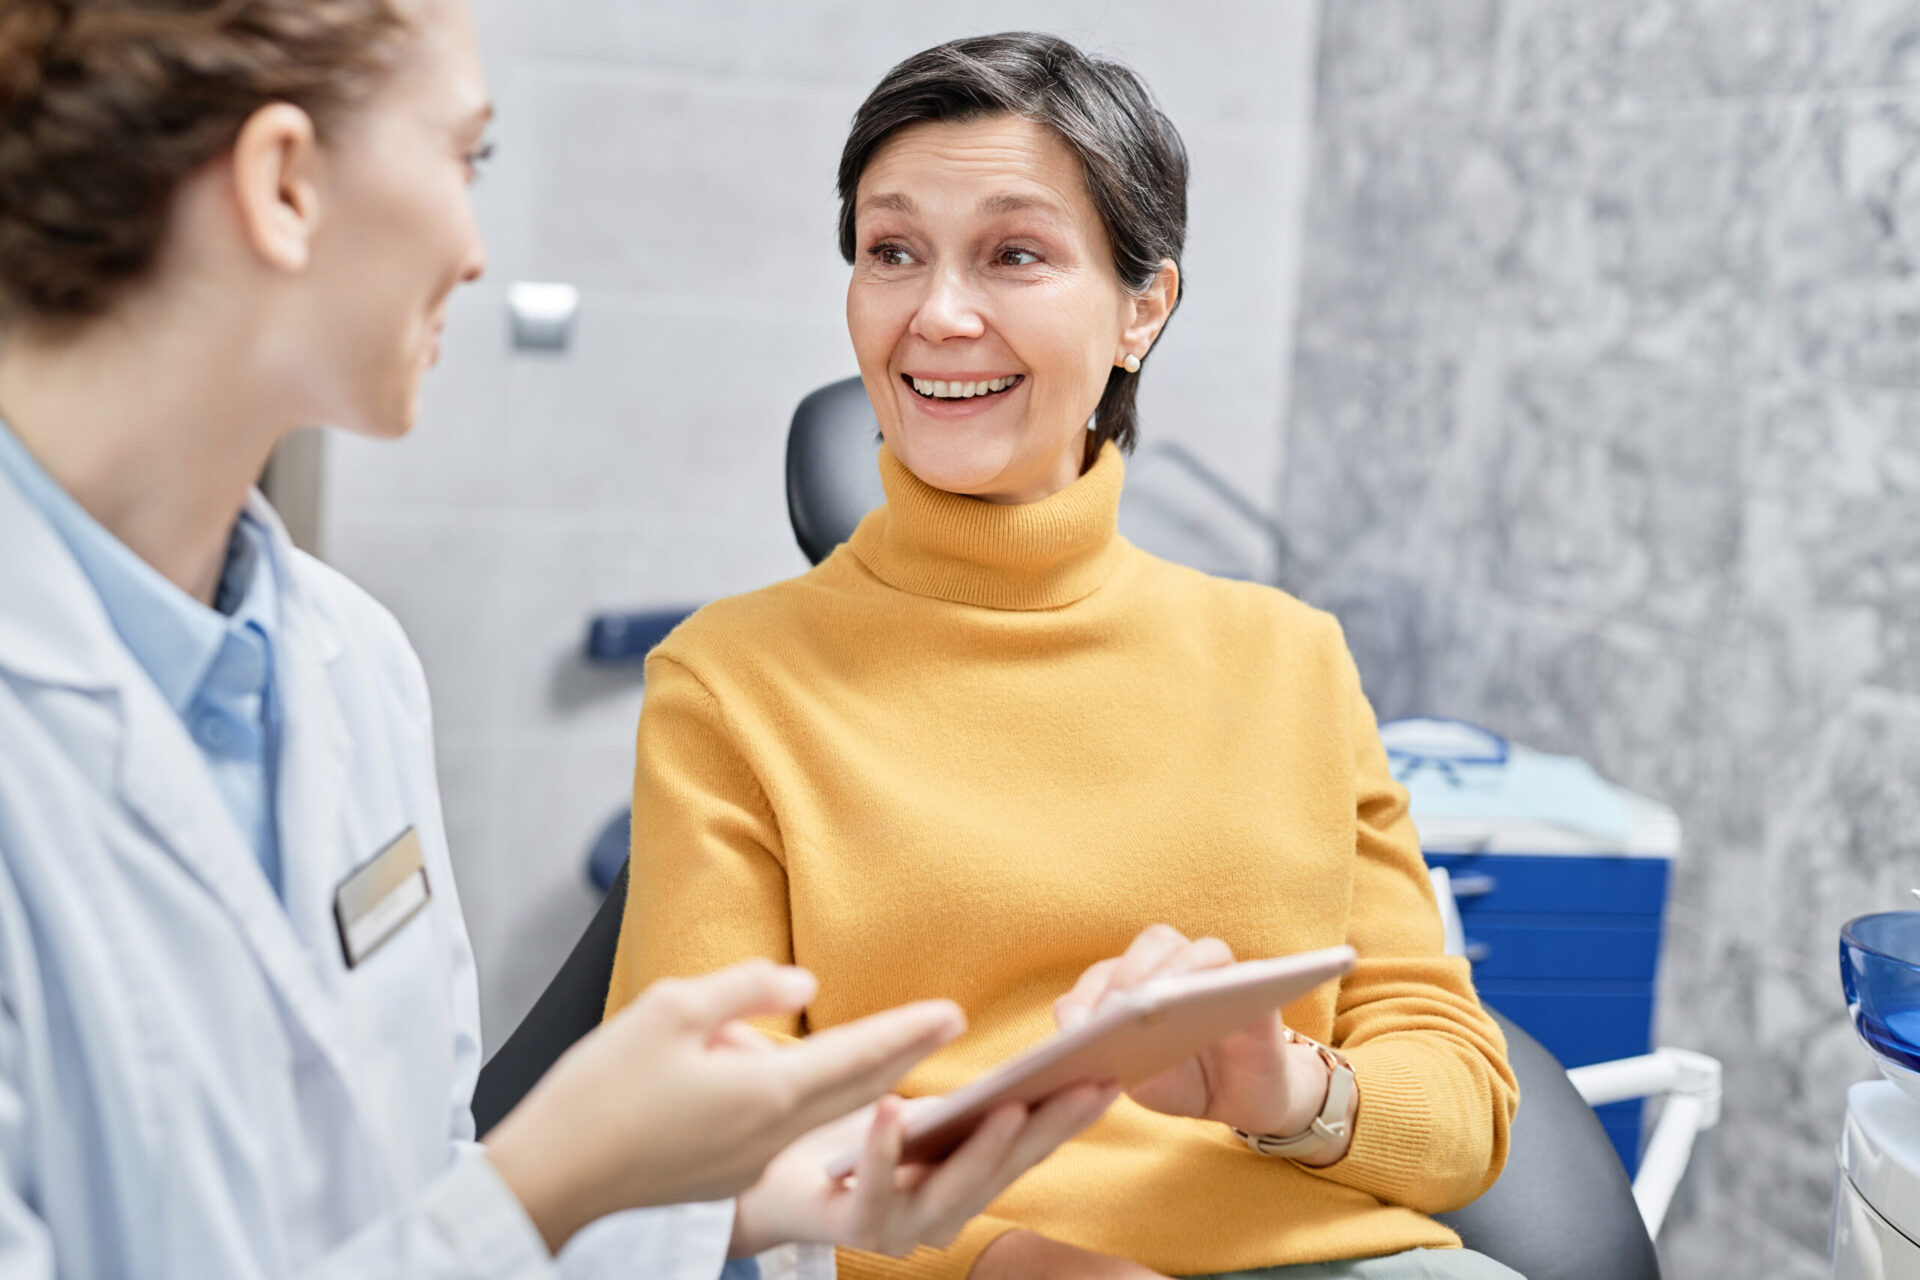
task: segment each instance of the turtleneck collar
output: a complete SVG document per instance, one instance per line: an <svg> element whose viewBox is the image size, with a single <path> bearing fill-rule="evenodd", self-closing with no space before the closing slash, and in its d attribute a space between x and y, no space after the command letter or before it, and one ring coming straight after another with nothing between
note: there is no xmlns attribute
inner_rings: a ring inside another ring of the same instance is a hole
<svg viewBox="0 0 1920 1280"><path fill-rule="evenodd" d="M1007 610L1042 610L1070 605L1097 590L1110 576L1126 544L1117 533L1118 508L1124 477L1124 460L1111 441L1103 447L1092 468L1065 489L1041 501L1022 505L1001 505L936 489L916 478L883 444L878 461L888 502L865 517L849 540L853 553L881 580L902 591L982 607Z"/></svg>

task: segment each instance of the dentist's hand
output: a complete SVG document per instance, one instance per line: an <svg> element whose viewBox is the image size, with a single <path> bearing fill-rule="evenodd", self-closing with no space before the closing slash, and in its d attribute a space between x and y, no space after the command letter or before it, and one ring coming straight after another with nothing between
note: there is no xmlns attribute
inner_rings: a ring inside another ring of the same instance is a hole
<svg viewBox="0 0 1920 1280"><path fill-rule="evenodd" d="M1162 1113L1217 1121L1250 1133L1289 1136L1306 1131L1325 1103L1331 1077L1325 1064L1311 1047L1289 1042L1278 1010L1170 1069L1133 1086L1127 1093L1138 1104ZM1092 965L1054 1008L1060 1026L1069 1030L1089 1020L1105 998L1158 977L1218 968L1235 963L1229 946L1217 938L1190 939L1164 923L1144 930L1122 956ZM1312 1163L1331 1164L1345 1152L1325 1154Z"/></svg>
<svg viewBox="0 0 1920 1280"><path fill-rule="evenodd" d="M1031 1112L1015 1102L994 1111L961 1147L936 1164L901 1163L904 1117L922 1099L904 1103L893 1097L805 1137L774 1159L762 1180L738 1199L732 1255L748 1256L786 1241L822 1243L903 1257L919 1245L943 1247L954 1240L965 1225L1022 1174L1099 1117L1118 1096L1118 1086L1083 1085L1060 1093ZM824 1171L833 1158L865 1139L856 1173L849 1179L829 1178Z"/></svg>
<svg viewBox="0 0 1920 1280"><path fill-rule="evenodd" d="M488 1155L555 1253L578 1229L604 1215L628 1208L719 1199L753 1186L773 1157L801 1136L876 1100L917 1061L961 1033L966 1021L957 1006L943 1000L906 1006L809 1036L798 1044L777 1046L737 1021L754 1015L795 1013L812 998L817 983L803 971L754 960L705 977L662 981L569 1050L488 1139Z"/></svg>

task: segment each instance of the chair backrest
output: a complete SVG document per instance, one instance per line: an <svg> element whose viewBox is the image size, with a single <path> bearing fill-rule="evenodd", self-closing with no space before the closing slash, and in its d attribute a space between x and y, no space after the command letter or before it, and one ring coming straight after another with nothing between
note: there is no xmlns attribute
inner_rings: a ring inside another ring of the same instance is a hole
<svg viewBox="0 0 1920 1280"><path fill-rule="evenodd" d="M1518 1080L1522 1101L1513 1125L1507 1164L1495 1186L1468 1207L1438 1217L1459 1233L1467 1247L1485 1253L1532 1280L1659 1280L1658 1259L1632 1193L1632 1186L1603 1126L1550 1052L1497 1011L1490 1010L1507 1037L1509 1061Z"/></svg>
<svg viewBox="0 0 1920 1280"><path fill-rule="evenodd" d="M789 515L799 545L812 563L817 564L849 537L861 518L886 500L875 462L879 439L878 424L860 378L852 377L820 388L803 399L793 415L788 442L786 468Z"/></svg>
<svg viewBox="0 0 1920 1280"><path fill-rule="evenodd" d="M507 1040L484 1065L477 1080L472 1107L478 1137L482 1138L519 1103L567 1049L594 1029L603 1019L627 897L628 869L623 863L610 889L578 942L536 1003Z"/></svg>

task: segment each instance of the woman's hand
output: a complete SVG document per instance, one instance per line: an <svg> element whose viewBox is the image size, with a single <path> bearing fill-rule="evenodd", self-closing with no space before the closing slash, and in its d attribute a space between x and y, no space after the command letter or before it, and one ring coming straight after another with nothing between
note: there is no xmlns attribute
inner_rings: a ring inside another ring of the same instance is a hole
<svg viewBox="0 0 1920 1280"><path fill-rule="evenodd" d="M945 1000L909 1005L821 1032L791 1046L777 1046L737 1021L755 1015L792 1013L804 1007L817 989L811 974L752 960L703 978L658 981L635 1001L570 1049L488 1139L488 1155L555 1253L579 1228L604 1215L627 1208L724 1198L755 1184L772 1158L802 1135L876 1100L918 1060L960 1034L966 1022L958 1007Z"/></svg>
<svg viewBox="0 0 1920 1280"><path fill-rule="evenodd" d="M1127 1094L1140 1105L1166 1114L1215 1120L1250 1133L1289 1136L1304 1132L1323 1107L1330 1082L1328 1068L1310 1047L1289 1042L1278 1010L1181 1063L1130 1088ZM1093 965L1055 1005L1056 1020L1069 1030L1092 1018L1104 999L1158 977L1224 967L1235 962L1229 946L1217 938L1190 939L1164 924L1149 927L1136 938L1124 955Z"/></svg>
<svg viewBox="0 0 1920 1280"><path fill-rule="evenodd" d="M785 1241L824 1243L902 1257L919 1245L942 1247L1020 1175L1099 1117L1118 1096L1118 1086L1083 1085L1057 1095L1032 1112L1015 1103L996 1109L960 1147L938 1164L901 1164L904 1118L914 1105L889 1096L863 1112L809 1134L775 1158L758 1184L739 1198L731 1253L746 1257ZM825 1171L832 1158L865 1139L856 1173L849 1179L829 1178Z"/></svg>
<svg viewBox="0 0 1920 1280"><path fill-rule="evenodd" d="M1170 1280L1160 1273L1127 1259L1080 1249L1031 1231L1019 1230L1001 1235L982 1252L969 1273L968 1280L1156 1280Z"/></svg>

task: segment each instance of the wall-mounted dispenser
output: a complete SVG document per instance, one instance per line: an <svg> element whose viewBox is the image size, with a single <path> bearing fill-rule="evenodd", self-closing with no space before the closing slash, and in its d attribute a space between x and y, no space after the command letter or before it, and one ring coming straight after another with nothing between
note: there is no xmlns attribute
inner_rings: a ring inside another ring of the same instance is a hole
<svg viewBox="0 0 1920 1280"><path fill-rule="evenodd" d="M579 305L579 291L574 285L559 283L516 282L508 288L508 306L513 347L517 350L559 353L570 349Z"/></svg>

